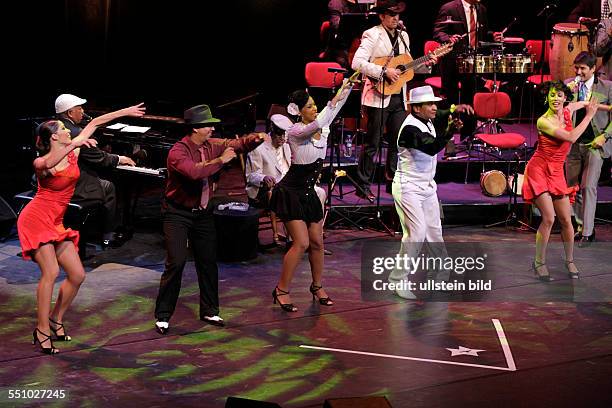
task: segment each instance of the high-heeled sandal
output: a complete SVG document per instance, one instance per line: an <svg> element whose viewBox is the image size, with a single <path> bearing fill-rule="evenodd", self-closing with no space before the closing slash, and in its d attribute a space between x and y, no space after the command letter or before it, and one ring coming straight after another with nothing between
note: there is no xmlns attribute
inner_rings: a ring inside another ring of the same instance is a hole
<svg viewBox="0 0 612 408"><path fill-rule="evenodd" d="M575 267L574 261L572 260L567 260L565 261L564 261L566 269L568 270L568 276L572 279L579 279L579 272L574 272L570 271L569 265L573 263Z"/></svg>
<svg viewBox="0 0 612 408"><path fill-rule="evenodd" d="M36 328L33 332L33 337L32 344L34 345L39 344L40 350L42 353L52 355L59 353L58 349L54 347L50 335L47 335L43 332ZM48 341L51 345L51 347L43 347L43 343ZM43 337L42 342L38 337L37 333L40 333Z"/></svg>
<svg viewBox="0 0 612 408"><path fill-rule="evenodd" d="M539 261L534 260L532 264L532 268L537 279L544 282L549 282L553 280L550 274L542 275L538 272L538 268L543 267L541 266L546 266L546 263L542 262L537 262Z"/></svg>
<svg viewBox="0 0 612 408"><path fill-rule="evenodd" d="M63 323L59 323L54 320L50 318L49 317L50 327L50 328L57 341L72 341L71 336L67 335ZM56 333L60 330L64 330L64 334L63 335L59 335ZM55 325L56 327L52 326Z"/></svg>
<svg viewBox="0 0 612 408"><path fill-rule="evenodd" d="M273 301L274 304L278 303L283 310L287 312L296 312L299 310L293 304L289 303L283 303L278 299L280 296L289 295L289 293L291 292L282 290L276 286L272 293Z"/></svg>
<svg viewBox="0 0 612 408"><path fill-rule="evenodd" d="M321 288L322 290L322 286L317 286L313 283L311 283L309 290L313 297L313 303L315 300L315 298L318 299L319 304L327 306L331 306L334 304L331 298L330 297L326 297L322 298L317 296L316 294Z"/></svg>

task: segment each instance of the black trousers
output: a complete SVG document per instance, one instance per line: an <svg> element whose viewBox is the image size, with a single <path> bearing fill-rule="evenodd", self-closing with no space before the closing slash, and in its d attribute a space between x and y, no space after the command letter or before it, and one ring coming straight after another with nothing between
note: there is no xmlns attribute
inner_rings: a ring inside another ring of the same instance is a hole
<svg viewBox="0 0 612 408"><path fill-rule="evenodd" d="M218 270L216 262L216 232L211 205L208 210L194 212L184 209L180 209L168 204L164 210L163 219L163 227L167 256L164 272L161 277L159 291L156 302L155 317L159 320L169 321L175 310L181 286L182 276L188 254L187 241L192 246L200 293L200 318L219 314L218 279Z"/></svg>
<svg viewBox="0 0 612 408"><path fill-rule="evenodd" d="M381 119L384 127L386 124L388 146L385 169L386 176L388 180L392 180L397 166L397 140L400 128L408 113L404 108L402 93L396 95L392 95L388 106L384 109L373 107L367 107L368 126L363 148L359 159L357 175L361 185L368 188L373 179L373 175L375 168L374 157L378 151L381 140L383 136L381 132Z"/></svg>
<svg viewBox="0 0 612 408"><path fill-rule="evenodd" d="M101 204L104 208L104 219L103 232L107 234L115 231L121 222L117 208L117 197L115 185L110 181L103 179L99 179L103 194L102 200L98 199L91 199L81 196L73 196L71 202L81 205L86 206L93 204Z"/></svg>

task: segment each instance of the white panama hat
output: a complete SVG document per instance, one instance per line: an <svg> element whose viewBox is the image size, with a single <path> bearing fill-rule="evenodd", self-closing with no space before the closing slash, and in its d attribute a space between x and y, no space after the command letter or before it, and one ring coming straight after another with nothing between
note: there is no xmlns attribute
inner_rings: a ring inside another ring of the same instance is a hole
<svg viewBox="0 0 612 408"><path fill-rule="evenodd" d="M415 104L429 102L435 102L440 101L443 99L435 96L433 90L431 86L420 86L422 87L417 87L410 90L409 95L409 99L408 104Z"/></svg>

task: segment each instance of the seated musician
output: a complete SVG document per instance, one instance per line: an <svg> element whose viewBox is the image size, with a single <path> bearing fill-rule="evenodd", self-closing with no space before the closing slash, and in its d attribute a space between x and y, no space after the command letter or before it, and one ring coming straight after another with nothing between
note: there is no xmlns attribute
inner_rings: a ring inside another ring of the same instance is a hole
<svg viewBox="0 0 612 408"><path fill-rule="evenodd" d="M270 131L264 142L258 147L248 154L245 171L247 184L246 189L249 199L249 203L256 208L269 208L269 202L273 186L281 180L289 169L291 162L291 152L288 144L286 144L286 137L285 132L292 124L291 120L285 116L280 114L275 114L271 116ZM277 221L274 212L270 212L270 216L272 227L274 243L279 244Z"/></svg>
<svg viewBox="0 0 612 408"><path fill-rule="evenodd" d="M120 229L120 213L117 209L116 187L113 183L100 177L98 172L104 169L111 169L120 164L134 166L134 161L128 157L108 153L96 146L83 146L79 154L78 163L80 174L71 202L84 206L99 204L104 207L104 215L103 246L119 247L129 239L127 232ZM55 111L58 119L70 130L72 139L82 131L84 118L88 117L85 113L82 105L86 103L86 100L70 94L60 94L55 101Z"/></svg>
<svg viewBox="0 0 612 408"><path fill-rule="evenodd" d="M442 81L442 89L448 104L472 103L475 89L475 80L473 76L459 75L457 57L461 54L476 50L480 41L503 41L503 36L501 32L489 33L486 7L477 0L454 0L441 5L435 23L433 35L434 40L443 43L451 42L456 43L451 53L443 57L440 62ZM475 130L475 118L463 117L464 125L460 131L462 141ZM451 139L446 148L445 157L455 156L455 147ZM460 83L461 95L459 99L459 82Z"/></svg>

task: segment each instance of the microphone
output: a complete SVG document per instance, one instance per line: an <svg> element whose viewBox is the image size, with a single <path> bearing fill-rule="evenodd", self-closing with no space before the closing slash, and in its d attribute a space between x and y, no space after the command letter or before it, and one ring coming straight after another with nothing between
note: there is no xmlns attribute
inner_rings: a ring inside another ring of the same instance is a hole
<svg viewBox="0 0 612 408"><path fill-rule="evenodd" d="M93 118L87 114L85 113L84 112L82 118L81 123L84 124L89 123Z"/></svg>
<svg viewBox="0 0 612 408"><path fill-rule="evenodd" d="M404 24L402 20L399 20L398 23L397 28L402 31L406 31L406 29Z"/></svg>
<svg viewBox="0 0 612 408"><path fill-rule="evenodd" d="M547 4L537 15L537 17L541 17L542 16L548 11L554 8L557 8L557 5L555 4Z"/></svg>

